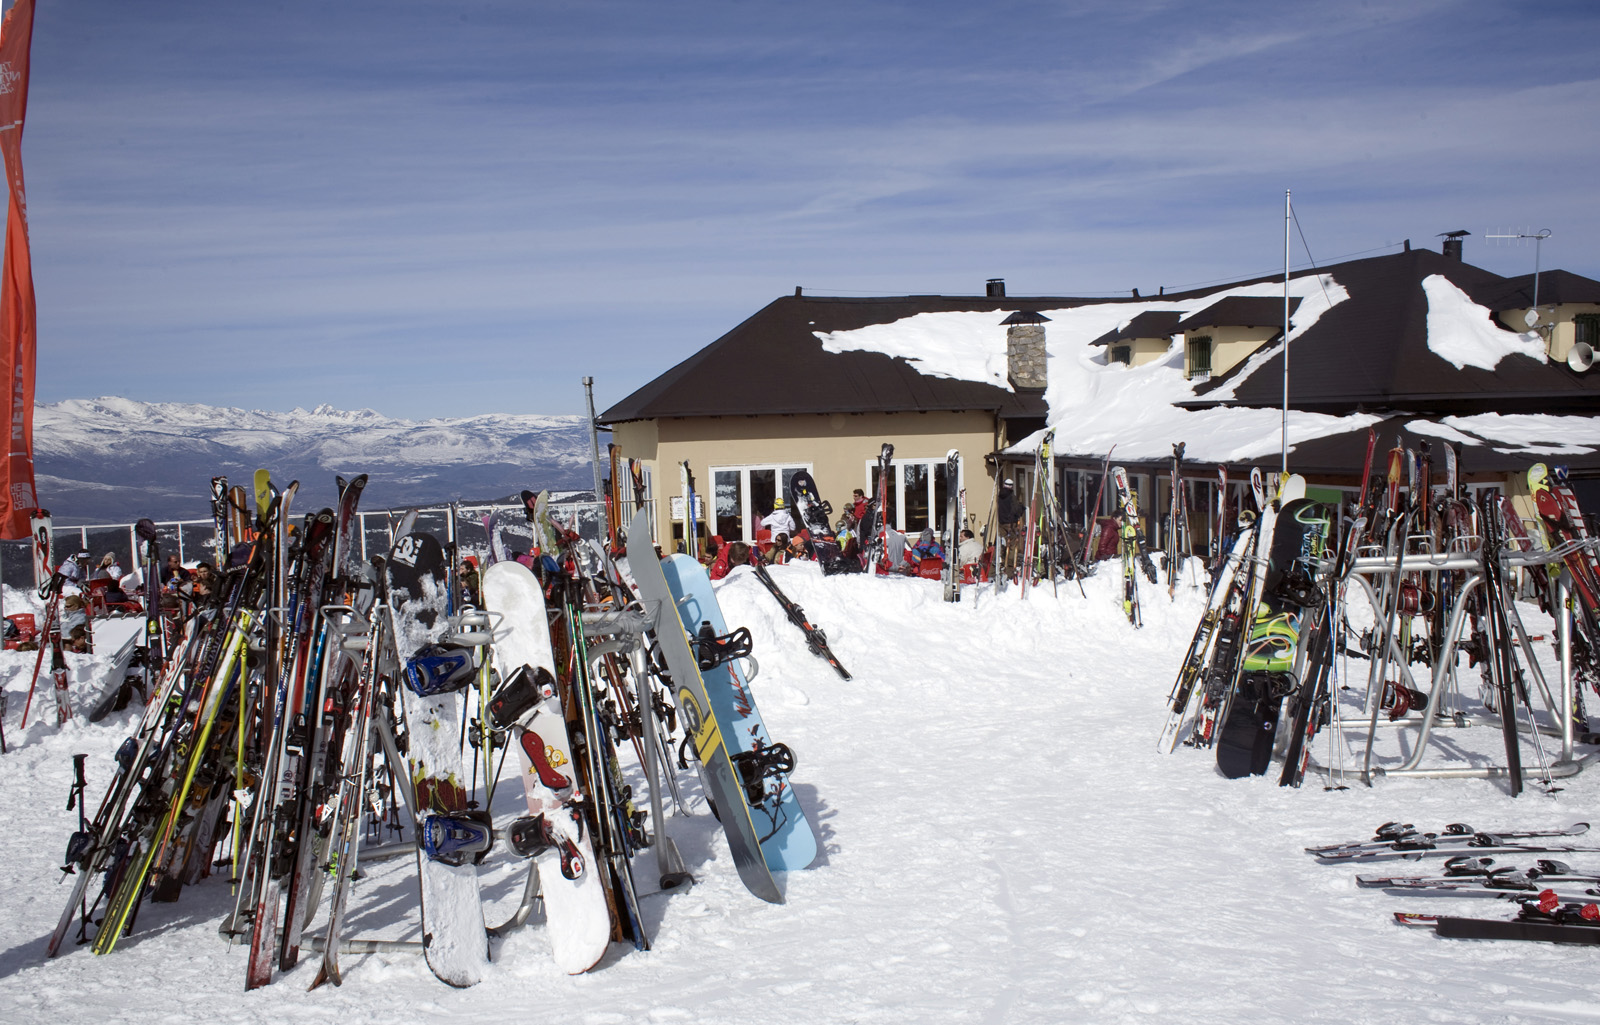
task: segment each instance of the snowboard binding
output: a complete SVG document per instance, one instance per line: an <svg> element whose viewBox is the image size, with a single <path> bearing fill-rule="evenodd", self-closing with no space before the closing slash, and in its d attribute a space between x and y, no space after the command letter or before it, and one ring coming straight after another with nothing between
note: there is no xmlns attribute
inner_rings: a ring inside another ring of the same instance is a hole
<svg viewBox="0 0 1600 1025"><path fill-rule="evenodd" d="M556 696L556 680L546 667L534 668L524 664L494 693L489 702L489 709L492 725L497 730L503 730L520 720L541 701Z"/></svg>
<svg viewBox="0 0 1600 1025"><path fill-rule="evenodd" d="M464 866L470 857L474 865L481 863L493 845L493 829L487 813L466 811L446 814L428 814L421 822L420 839L424 853L431 859L453 866Z"/></svg>
<svg viewBox="0 0 1600 1025"><path fill-rule="evenodd" d="M467 686L476 672L471 651L459 648L449 648L432 643L422 648L406 663L404 674L406 685L418 696L427 697L443 693L453 693Z"/></svg>
<svg viewBox="0 0 1600 1025"><path fill-rule="evenodd" d="M748 627L742 627L725 635L717 635L710 622L702 622L694 644L696 660L702 671L713 669L733 659L749 657L753 650L753 641Z"/></svg>
<svg viewBox="0 0 1600 1025"><path fill-rule="evenodd" d="M525 858L533 857L551 848L557 849L560 856L562 875L569 880L577 880L584 874L584 861L573 840L559 835L554 831L545 815L523 816L515 820L507 831L507 838L514 852ZM574 815L574 821L581 834L581 817Z"/></svg>
<svg viewBox="0 0 1600 1025"><path fill-rule="evenodd" d="M785 744L762 744L758 742L754 750L731 755L731 760L745 790L747 801L751 806L757 806L766 798L766 782L768 778L786 776L794 771L796 760L792 750Z"/></svg>

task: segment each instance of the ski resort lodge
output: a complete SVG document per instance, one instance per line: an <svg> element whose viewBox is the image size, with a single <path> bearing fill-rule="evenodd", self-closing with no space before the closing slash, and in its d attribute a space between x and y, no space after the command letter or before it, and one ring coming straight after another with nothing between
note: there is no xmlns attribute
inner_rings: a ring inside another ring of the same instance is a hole
<svg viewBox="0 0 1600 1025"><path fill-rule="evenodd" d="M1509 279L1463 262L1459 237L1438 252L1419 248L1297 272L1186 292L1108 299L1006 296L1003 281L990 280L982 296L825 297L784 295L600 415L623 456L645 463L648 497L656 500L658 538L681 540L679 466L687 460L702 499L703 534L748 539L794 469L807 468L838 514L857 487L872 494L881 443L894 444L890 521L906 532L944 525L946 452L960 451L969 525L979 530L988 522L998 475L1011 476L1026 497L1041 444L1049 440L1053 485L1071 520L1082 523L1107 459L1129 468L1151 533L1165 505L1174 444L1183 443L1196 544L1204 543L1219 465L1237 486L1254 466L1276 471L1287 419L1289 468L1312 483L1311 496L1331 500L1359 485L1369 427L1376 430L1379 450L1432 444L1435 484L1444 481L1447 445L1458 446L1465 481L1525 491L1521 476L1533 461L1568 465L1586 509L1600 507L1600 371L1587 372L1600 341L1600 282L1556 269Z"/></svg>

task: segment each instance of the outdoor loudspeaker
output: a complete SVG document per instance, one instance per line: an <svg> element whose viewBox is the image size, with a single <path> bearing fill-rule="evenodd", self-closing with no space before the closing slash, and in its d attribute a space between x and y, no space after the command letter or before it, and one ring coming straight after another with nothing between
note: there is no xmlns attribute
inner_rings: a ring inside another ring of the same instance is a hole
<svg viewBox="0 0 1600 1025"><path fill-rule="evenodd" d="M1595 358L1594 349L1586 343L1577 342L1572 347L1567 358L1567 363L1572 370L1581 373L1586 371L1594 364Z"/></svg>

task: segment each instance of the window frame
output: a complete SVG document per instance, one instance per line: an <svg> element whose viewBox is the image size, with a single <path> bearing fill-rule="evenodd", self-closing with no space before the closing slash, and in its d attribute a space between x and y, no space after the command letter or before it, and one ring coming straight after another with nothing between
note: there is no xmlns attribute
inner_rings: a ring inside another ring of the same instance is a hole
<svg viewBox="0 0 1600 1025"><path fill-rule="evenodd" d="M1214 344L1213 336L1207 334L1185 338L1185 377L1189 380L1210 378L1213 372ZM1205 357L1205 366L1203 370L1197 367L1195 356L1197 352L1203 350Z"/></svg>
<svg viewBox="0 0 1600 1025"><path fill-rule="evenodd" d="M784 483L785 474L802 470L814 476L814 463L790 462L775 462L714 465L708 467L711 484L711 493L708 514L705 518L708 536L719 535L726 541L741 540L751 544L755 539L755 531L759 526L759 520L751 506L750 472L771 471L774 476L774 488L780 490L788 508L788 495ZM723 519L717 494L718 473L739 473L739 518L741 533L737 538L723 530Z"/></svg>
<svg viewBox="0 0 1600 1025"><path fill-rule="evenodd" d="M944 475L946 457L896 457L891 460L891 472L895 487L889 500L894 514L890 525L902 533L919 532L929 526L937 532L946 530L944 503L938 502L938 479ZM928 522L910 528L906 525L905 477L904 466L928 466L927 487ZM876 498L873 476L879 465L878 459L867 459L865 463L865 490L869 501ZM964 488L966 459L959 460L955 486L958 493Z"/></svg>

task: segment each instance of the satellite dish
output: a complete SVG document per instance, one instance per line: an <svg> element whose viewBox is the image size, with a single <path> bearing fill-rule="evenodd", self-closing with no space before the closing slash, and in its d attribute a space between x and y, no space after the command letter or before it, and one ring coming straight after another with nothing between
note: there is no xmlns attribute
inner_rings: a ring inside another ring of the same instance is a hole
<svg viewBox="0 0 1600 1025"><path fill-rule="evenodd" d="M1538 324L1540 317L1538 309L1528 309L1524 317L1524 322L1529 328L1533 328Z"/></svg>
<svg viewBox="0 0 1600 1025"><path fill-rule="evenodd" d="M1594 349L1586 343L1577 342L1572 347L1567 358L1567 364L1574 371L1580 373L1587 371L1594 364L1595 358Z"/></svg>

